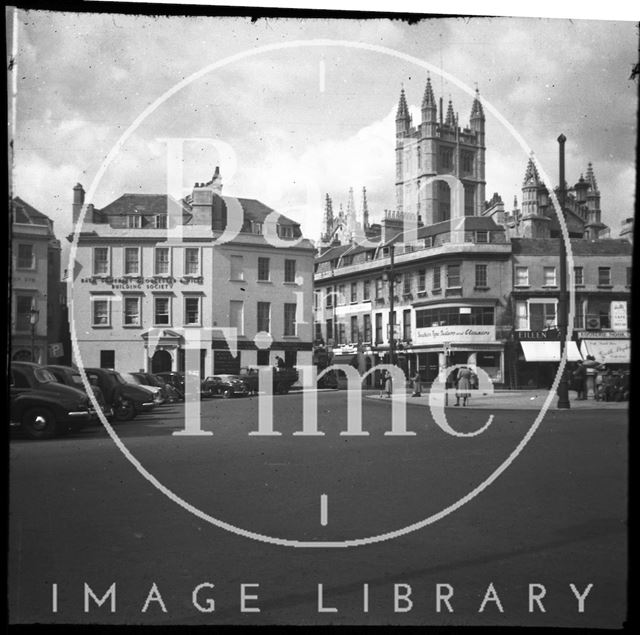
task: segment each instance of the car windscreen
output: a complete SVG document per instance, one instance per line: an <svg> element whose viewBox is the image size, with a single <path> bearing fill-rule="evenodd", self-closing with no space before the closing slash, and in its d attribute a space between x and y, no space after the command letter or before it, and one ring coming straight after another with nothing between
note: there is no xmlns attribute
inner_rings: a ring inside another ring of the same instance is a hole
<svg viewBox="0 0 640 635"><path fill-rule="evenodd" d="M78 385L79 387L84 388L84 386L81 375L78 373L71 373L71 378L74 385Z"/></svg>
<svg viewBox="0 0 640 635"><path fill-rule="evenodd" d="M112 377L119 383L121 384L125 384L127 383L123 377L117 372L113 372L115 373L112 373Z"/></svg>
<svg viewBox="0 0 640 635"><path fill-rule="evenodd" d="M34 376L38 382L43 383L59 383L55 377L51 372L45 369L41 368L35 368L33 372L34 372Z"/></svg>

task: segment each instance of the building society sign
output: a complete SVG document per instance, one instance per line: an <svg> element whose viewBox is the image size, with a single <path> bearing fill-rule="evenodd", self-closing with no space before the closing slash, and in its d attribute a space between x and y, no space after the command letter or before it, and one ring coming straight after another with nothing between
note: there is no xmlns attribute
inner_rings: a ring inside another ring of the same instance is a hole
<svg viewBox="0 0 640 635"><path fill-rule="evenodd" d="M416 329L414 344L437 345L441 345L446 342L467 343L482 343L495 341L495 326L491 325L454 325L450 326L429 327Z"/></svg>

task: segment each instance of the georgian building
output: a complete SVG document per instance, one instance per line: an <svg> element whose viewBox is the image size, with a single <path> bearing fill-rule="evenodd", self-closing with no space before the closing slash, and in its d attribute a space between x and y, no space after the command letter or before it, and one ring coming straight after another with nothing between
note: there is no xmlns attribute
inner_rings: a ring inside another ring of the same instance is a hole
<svg viewBox="0 0 640 635"><path fill-rule="evenodd" d="M56 363L68 352L61 345L65 330L62 315L64 299L60 285L60 243L55 237L53 220L16 196L11 202L11 307L10 311L11 329L11 359L44 363Z"/></svg>
<svg viewBox="0 0 640 635"><path fill-rule="evenodd" d="M184 370L186 347L200 348L200 374L237 373L241 366L272 364L279 354L289 366L312 363L312 325L313 245L302 237L299 225L256 200L223 196L218 168L210 182L195 185L191 196L179 201L164 194L125 194L100 210L88 205L78 244L74 282L72 315L83 365L125 370ZM74 220L78 219L84 203L84 191L79 184L74 189Z"/></svg>

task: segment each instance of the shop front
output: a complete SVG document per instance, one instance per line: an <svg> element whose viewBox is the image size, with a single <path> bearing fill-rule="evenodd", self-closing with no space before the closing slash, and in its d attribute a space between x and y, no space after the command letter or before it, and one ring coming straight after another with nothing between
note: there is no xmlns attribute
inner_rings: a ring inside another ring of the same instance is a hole
<svg viewBox="0 0 640 635"><path fill-rule="evenodd" d="M603 331L597 332L579 331L578 336L580 340L580 349L584 358L591 356L599 363L615 369L625 370L629 367L631 359L631 346L630 335L628 331Z"/></svg>

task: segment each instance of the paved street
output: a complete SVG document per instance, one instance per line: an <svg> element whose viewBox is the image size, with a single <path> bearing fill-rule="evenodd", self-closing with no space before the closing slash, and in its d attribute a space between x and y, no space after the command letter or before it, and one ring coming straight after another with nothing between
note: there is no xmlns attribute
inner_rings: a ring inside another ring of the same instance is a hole
<svg viewBox="0 0 640 635"><path fill-rule="evenodd" d="M620 627L625 618L627 470L627 410L592 403L592 408L549 412L527 446L497 480L462 507L432 524L394 539L348 548L286 547L253 540L216 527L178 506L140 475L100 426L47 442L31 442L13 433L10 448L10 495L9 609L11 622L190 624L449 624ZM370 436L346 436L346 392L330 391L318 393L318 426L325 436L300 436L303 394L274 396L274 427L282 436L250 436L258 427L258 398L202 401L203 429L213 431L213 437L175 437L170 433L182 428L183 406L170 405L115 428L127 449L161 484L204 513L244 530L292 541L342 541L382 535L422 521L459 500L489 476L505 461L533 424L537 410L494 409L495 420L485 432L473 437L453 437L434 424L429 409L407 401L407 427L416 436L389 436L392 403L376 397L363 400L363 428ZM448 408L449 425L462 433L480 429L486 420L489 410ZM91 600L88 613L84 611L84 583L100 598L115 582L116 612ZM545 585L545 597L529 611L529 584ZM436 584L449 584L451 612L443 601L436 607ZM196 589L195 602L206 609L208 597L216 601L213 612L200 612L194 605L194 589L206 582L216 586ZM260 612L241 612L241 584L260 584L245 588L245 608L259 607ZM592 584L580 613L575 598ZM52 586L57 583L57 612L52 612ZM322 608L337 611L319 612L318 585L323 584ZM146 602L155 582L157 598Z"/></svg>

